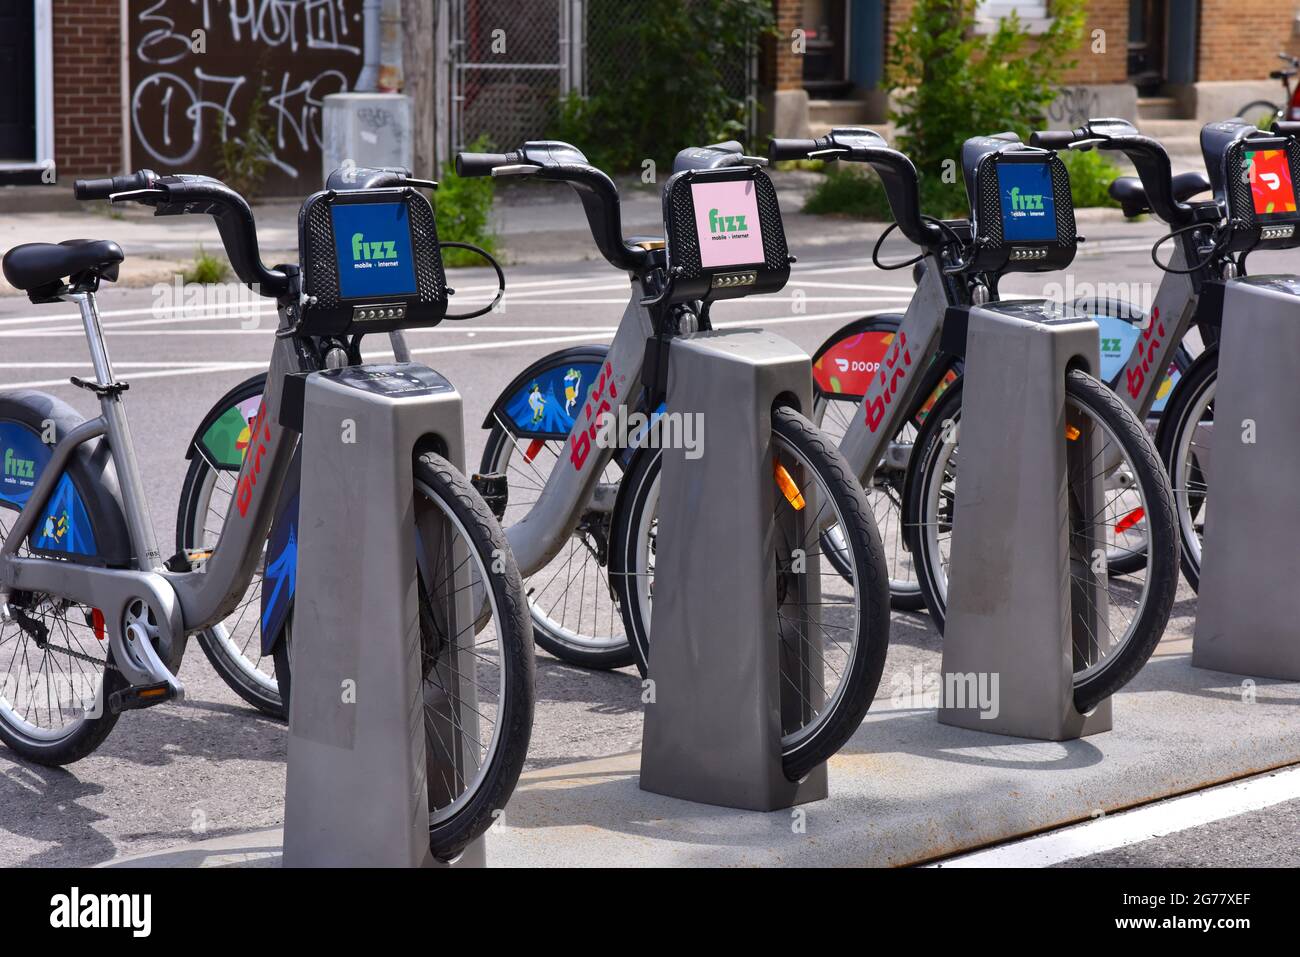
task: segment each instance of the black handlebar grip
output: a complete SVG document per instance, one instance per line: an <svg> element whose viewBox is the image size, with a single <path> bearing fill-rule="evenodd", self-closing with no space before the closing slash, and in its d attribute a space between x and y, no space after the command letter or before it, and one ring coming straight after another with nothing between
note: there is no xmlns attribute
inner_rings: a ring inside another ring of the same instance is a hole
<svg viewBox="0 0 1300 957"><path fill-rule="evenodd" d="M462 177L474 177L491 175L492 169L513 164L512 154L459 152L455 157L455 168L458 175Z"/></svg>
<svg viewBox="0 0 1300 957"><path fill-rule="evenodd" d="M1049 130L1033 132L1030 138L1030 145L1038 148L1058 150L1067 148L1081 138L1076 131L1068 130Z"/></svg>
<svg viewBox="0 0 1300 957"><path fill-rule="evenodd" d="M1275 121L1272 127L1272 131L1280 135L1291 136L1300 136L1300 121Z"/></svg>
<svg viewBox="0 0 1300 957"><path fill-rule="evenodd" d="M131 174L117 177L89 180L76 180L74 186L75 199L84 200L106 199L117 193L148 188L155 174L148 170L141 170Z"/></svg>
<svg viewBox="0 0 1300 957"><path fill-rule="evenodd" d="M773 138L769 146L769 158L771 162L802 159L807 158L809 153L816 151L819 147L817 141L812 139L777 139Z"/></svg>

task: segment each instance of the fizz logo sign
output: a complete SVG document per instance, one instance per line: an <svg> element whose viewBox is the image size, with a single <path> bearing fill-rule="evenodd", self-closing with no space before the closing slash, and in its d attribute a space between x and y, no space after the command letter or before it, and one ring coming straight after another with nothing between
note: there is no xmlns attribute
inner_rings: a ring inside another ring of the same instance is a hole
<svg viewBox="0 0 1300 957"><path fill-rule="evenodd" d="M611 364L607 360L586 403L582 420L575 423L570 440L570 459L576 471L580 471L588 458L603 415L612 411L611 399L617 399L618 393Z"/></svg>
<svg viewBox="0 0 1300 957"><path fill-rule="evenodd" d="M1023 193L1019 187L1013 187L1010 191L1011 208L1015 211L1036 212L1041 212L1045 211L1043 195L1038 193Z"/></svg>
<svg viewBox="0 0 1300 957"><path fill-rule="evenodd" d="M357 232L352 235L351 240L352 257L354 262L394 260L398 259L398 254L395 241L366 241L362 232Z"/></svg>
<svg viewBox="0 0 1300 957"><path fill-rule="evenodd" d="M708 217L710 234L727 233L742 233L747 232L746 215L720 215L718 209L711 208Z"/></svg>
<svg viewBox="0 0 1300 957"><path fill-rule="evenodd" d="M241 517L246 517L263 463L263 459L272 436L265 403L263 402L251 427L249 439L249 448L253 454L245 454L244 465L238 485L236 496L236 504Z"/></svg>
<svg viewBox="0 0 1300 957"><path fill-rule="evenodd" d="M906 346L906 335L900 331L881 367L878 381L881 387L880 392L866 404L866 422L871 432L875 433L886 419L886 411L897 391L901 379L905 376L913 361L910 351Z"/></svg>
<svg viewBox="0 0 1300 957"><path fill-rule="evenodd" d="M18 458L15 454L13 449L6 449L3 462L3 473L5 477L20 479L34 479L35 461Z"/></svg>

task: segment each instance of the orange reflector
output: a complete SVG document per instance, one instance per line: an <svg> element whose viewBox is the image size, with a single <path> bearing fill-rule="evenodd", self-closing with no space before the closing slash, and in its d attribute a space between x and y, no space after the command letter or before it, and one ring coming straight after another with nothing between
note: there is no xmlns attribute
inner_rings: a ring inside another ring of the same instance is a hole
<svg viewBox="0 0 1300 957"><path fill-rule="evenodd" d="M805 506L805 501L790 473L780 462L774 460L774 474L776 482L782 493L791 506L796 510L802 510Z"/></svg>
<svg viewBox="0 0 1300 957"><path fill-rule="evenodd" d="M141 689L138 693L140 698L152 698L165 696L167 692L167 688L163 687Z"/></svg>
<svg viewBox="0 0 1300 957"><path fill-rule="evenodd" d="M535 458L544 446L544 440L540 439L533 439L525 452L525 460L531 463Z"/></svg>
<svg viewBox="0 0 1300 957"><path fill-rule="evenodd" d="M92 609L92 627L96 638L102 642L105 638L106 620L101 610L97 609Z"/></svg>
<svg viewBox="0 0 1300 957"><path fill-rule="evenodd" d="M1078 439L1081 434L1081 430L1075 426L1071 425L1067 425L1065 433L1068 441L1074 441Z"/></svg>
<svg viewBox="0 0 1300 957"><path fill-rule="evenodd" d="M1116 523L1115 530L1116 533L1122 533L1134 527L1140 523L1144 517L1145 513L1143 508L1137 508L1122 518Z"/></svg>

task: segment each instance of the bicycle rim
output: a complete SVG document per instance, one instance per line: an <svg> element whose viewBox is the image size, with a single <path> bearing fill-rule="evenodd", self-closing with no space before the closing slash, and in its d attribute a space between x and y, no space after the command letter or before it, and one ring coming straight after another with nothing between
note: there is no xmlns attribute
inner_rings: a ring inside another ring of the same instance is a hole
<svg viewBox="0 0 1300 957"><path fill-rule="evenodd" d="M95 611L48 594L16 593L10 599L14 611L25 619L0 620L0 719L13 734L37 746L50 746L73 737L86 722L104 713L104 676L110 664L106 622ZM0 541L6 539L19 513L0 506ZM31 554L24 543L17 554Z"/></svg>
<svg viewBox="0 0 1300 957"><path fill-rule="evenodd" d="M534 627L559 644L581 652L616 652L628 648L628 641L608 573L608 553L613 502L622 471L616 461L608 463L602 475L597 497L608 504L604 512L589 508L556 557L524 581ZM556 464L563 461L565 441L518 439L503 429L490 471L506 473L510 498L500 523L505 530L528 515L537 501Z"/></svg>

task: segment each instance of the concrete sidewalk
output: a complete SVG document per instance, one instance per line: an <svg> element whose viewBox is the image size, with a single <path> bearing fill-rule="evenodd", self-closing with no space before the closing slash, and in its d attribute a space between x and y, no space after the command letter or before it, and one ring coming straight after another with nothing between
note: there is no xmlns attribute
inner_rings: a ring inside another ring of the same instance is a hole
<svg viewBox="0 0 1300 957"><path fill-rule="evenodd" d="M792 811L760 813L712 807L646 793L638 788L639 755L635 752L525 773L500 823L488 835L488 860L492 866L897 866L918 863L1053 828L1300 761L1300 684L1256 680L1191 668L1187 641L1166 641L1151 662L1114 701L1114 731L1073 742L1040 742L961 730L937 724L933 708L877 705L847 747L830 762L830 798ZM108 866L277 866L280 860L278 828L186 844L115 860Z"/></svg>

